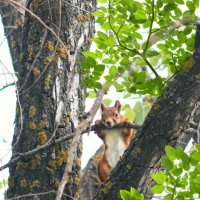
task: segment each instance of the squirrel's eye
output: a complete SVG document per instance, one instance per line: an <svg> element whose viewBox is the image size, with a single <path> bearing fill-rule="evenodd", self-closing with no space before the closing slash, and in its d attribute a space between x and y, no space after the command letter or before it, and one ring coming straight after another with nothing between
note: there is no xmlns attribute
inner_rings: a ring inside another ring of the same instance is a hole
<svg viewBox="0 0 200 200"><path fill-rule="evenodd" d="M118 113L115 113L115 116L118 117Z"/></svg>

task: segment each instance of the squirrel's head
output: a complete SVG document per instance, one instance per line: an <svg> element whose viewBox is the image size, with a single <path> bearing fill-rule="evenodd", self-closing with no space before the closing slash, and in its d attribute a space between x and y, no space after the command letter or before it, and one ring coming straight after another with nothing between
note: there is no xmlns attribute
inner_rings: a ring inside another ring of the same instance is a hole
<svg viewBox="0 0 200 200"><path fill-rule="evenodd" d="M120 117L120 113L121 105L119 101L116 101L114 106L112 107L108 107L103 104L103 103L101 104L102 118L101 120L104 125L109 128L111 128L116 125L121 123L120 119L121 121Z"/></svg>

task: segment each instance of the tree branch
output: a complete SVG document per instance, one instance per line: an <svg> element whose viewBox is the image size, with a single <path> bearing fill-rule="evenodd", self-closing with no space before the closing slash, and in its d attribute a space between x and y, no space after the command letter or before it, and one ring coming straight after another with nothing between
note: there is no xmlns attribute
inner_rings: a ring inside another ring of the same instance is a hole
<svg viewBox="0 0 200 200"><path fill-rule="evenodd" d="M45 150L48 149L53 146L64 142L69 140L73 138L74 134L75 133L73 133L66 136L60 138L54 141L52 139L50 142L43 145L37 148L27 152L23 153L19 153L15 154L16 157L11 159L8 163L0 167L0 171L8 167L12 164L17 162L22 159L35 155L37 153ZM121 124L117 126L111 128L111 129L122 128L133 128L136 130L137 130L141 128L141 126L135 124L129 123L131 124ZM82 135L89 132L87 131L89 130L95 132L98 130L108 129L108 128L104 126L100 126L98 127L95 125L93 125L89 128L85 127L87 128L80 134ZM63 126L59 126L59 128L66 128Z"/></svg>

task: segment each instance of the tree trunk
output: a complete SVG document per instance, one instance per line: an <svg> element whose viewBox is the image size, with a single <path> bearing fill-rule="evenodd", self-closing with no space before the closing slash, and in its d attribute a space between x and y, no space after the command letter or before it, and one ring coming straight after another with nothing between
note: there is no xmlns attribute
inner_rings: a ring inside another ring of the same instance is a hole
<svg viewBox="0 0 200 200"><path fill-rule="evenodd" d="M16 70L18 79L17 84L17 105L14 135L12 145L12 158L22 153L32 150L46 144L49 140L53 140L72 133L77 126L79 117L84 111L85 91L79 73L79 67L77 63L81 60L81 51L89 48L90 42L94 32L94 22L91 14L95 8L95 1L91 0L73 0L69 1L53 0L46 1L36 0L27 0L26 5L27 10L24 17L19 15L15 8L25 9L14 3L14 7L5 3L1 8L1 13L10 48L14 69ZM30 157L26 157L9 167L10 174L9 181L9 187L7 193L8 198L24 196L24 199L34 199L38 197L42 199L55 199L56 190L62 177L70 146L70 142L65 142L35 155ZM78 147L72 173L68 181L63 199L79 198L80 166L80 158L82 150L81 142Z"/></svg>
<svg viewBox="0 0 200 200"><path fill-rule="evenodd" d="M177 74L174 79L170 84L164 96L159 97L146 118L141 130L139 131L137 139L132 142L122 158L112 172L110 177L105 186L94 199L104 199L102 200L120 199L119 194L119 189L128 189L132 186L136 188L141 192L145 194L145 199L150 199L152 195L149 190L153 183L149 175L156 172L160 169L160 159L164 151L166 145L174 146L181 145L183 148L187 144L189 140L193 135L184 130L191 128L191 120L199 124L200 102L200 55L200 26L198 26L195 51L193 59L189 60L185 65L181 73ZM190 128L186 126L190 124Z"/></svg>

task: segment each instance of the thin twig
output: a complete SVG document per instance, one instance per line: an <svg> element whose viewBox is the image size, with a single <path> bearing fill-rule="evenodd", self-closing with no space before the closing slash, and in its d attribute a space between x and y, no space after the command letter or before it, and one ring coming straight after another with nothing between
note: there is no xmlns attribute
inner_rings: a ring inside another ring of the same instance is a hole
<svg viewBox="0 0 200 200"><path fill-rule="evenodd" d="M23 6L19 3L13 0L6 0L11 3L9 4L12 5L15 9L17 5L18 6L22 8L36 19L48 30L55 36L58 41L62 44L66 51L67 53L68 51L68 50L65 43L61 40L58 34L51 28L42 21L40 17L39 17L31 11L25 7Z"/></svg>
<svg viewBox="0 0 200 200"><path fill-rule="evenodd" d="M150 39L152 32L153 25L154 19L154 8L155 4L154 6L154 0L152 0L152 14L150 26L149 31L148 37L146 43L146 45L143 51L143 55L145 55L146 51L147 50L149 45Z"/></svg>
<svg viewBox="0 0 200 200"><path fill-rule="evenodd" d="M55 194L57 192L53 190L50 191L37 193L33 193L24 195L22 195L15 197L7 199L5 200L18 200L22 198L28 197L32 197L36 196L34 197L38 196L47 195L53 193ZM69 195L64 193L63 196L65 196L73 200L75 200L75 198Z"/></svg>
<svg viewBox="0 0 200 200"><path fill-rule="evenodd" d="M0 87L0 92L8 87L15 85L15 82L14 82L7 84L1 88Z"/></svg>
<svg viewBox="0 0 200 200"><path fill-rule="evenodd" d="M109 24L111 29L115 35L120 46L124 49L134 53L135 54L139 55L145 62L149 67L156 77L159 77L158 73L156 71L147 59L144 54L140 53L137 49L134 48L134 49L129 48L121 43L120 39L119 38L118 34L114 29L111 23L111 5L110 0L109 1ZM149 39L150 41L150 38Z"/></svg>

